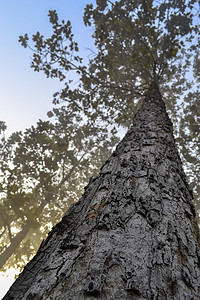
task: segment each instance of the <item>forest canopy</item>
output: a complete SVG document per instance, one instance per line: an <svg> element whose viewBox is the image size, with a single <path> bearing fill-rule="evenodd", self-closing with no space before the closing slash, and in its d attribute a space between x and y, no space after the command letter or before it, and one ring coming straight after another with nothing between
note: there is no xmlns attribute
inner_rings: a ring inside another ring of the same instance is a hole
<svg viewBox="0 0 200 300"><path fill-rule="evenodd" d="M60 20L56 11L49 11L49 20L52 27L52 35L46 38L39 31L30 38L27 33L18 38L23 47L31 49L32 55L31 66L35 72L43 72L47 77L56 78L64 83L62 91L56 91L52 98L56 108L48 114L52 121L38 121L37 126L28 129L24 132L14 132L7 140L5 136L6 125L1 121L1 142L0 146L1 164L0 237L1 241L0 256L0 267L21 266L35 253L41 241L45 237L51 226L57 223L69 206L79 198L90 177L95 175L114 147L119 139L119 131L128 129L147 91L152 84L159 86L174 126L174 132L185 170L196 200L196 209L200 211L200 194L199 173L200 169L199 112L200 59L199 48L200 41L199 20L200 16L199 1L178 1L125 0L117 1L97 0L95 5L88 3L84 11L83 20L86 27L91 27L95 48L88 61L80 56L78 44L74 37L71 22L67 20Z"/></svg>

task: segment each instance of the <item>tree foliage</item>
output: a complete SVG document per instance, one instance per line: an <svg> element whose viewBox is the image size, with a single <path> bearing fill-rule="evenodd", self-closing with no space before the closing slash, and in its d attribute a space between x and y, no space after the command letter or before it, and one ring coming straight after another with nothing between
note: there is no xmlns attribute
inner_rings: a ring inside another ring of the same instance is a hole
<svg viewBox="0 0 200 300"><path fill-rule="evenodd" d="M199 213L197 216L200 225L200 134L199 136L200 128L200 121L199 104L200 94L198 90L197 91L188 93L188 94L184 99L183 110L183 114L180 118L179 137L178 135L177 141L179 145L182 156L182 160L184 164L186 172L188 176L189 181L193 190L195 200L196 208Z"/></svg>
<svg viewBox="0 0 200 300"><path fill-rule="evenodd" d="M147 90L152 83L159 85L174 123L175 132L179 148L188 174L197 198L200 194L198 182L199 158L199 122L198 107L199 95L197 91L199 87L199 45L200 41L199 28L199 1L191 0L183 1L121 0L117 1L103 0L96 0L96 5L88 4L85 9L83 20L85 25L92 28L96 52L86 63L80 55L78 45L74 38L70 21L59 21L56 11L49 11L49 19L52 26L52 35L46 38L38 31L30 40L27 34L20 36L19 40L22 46L31 48L33 52L31 67L36 71L43 71L47 77L56 78L64 82L64 87L61 91L54 94L54 104L65 101L67 107L53 112L59 122L55 124L40 121L35 128L28 129L25 134L16 133L7 141L2 142L2 153L3 157L2 170L6 175L1 184L3 196L2 200L2 207L7 215L10 224L22 228L29 217L35 226L45 231L45 224L57 219L61 214L80 194L78 186L82 187L92 172L99 166L106 155L105 149L110 149L115 141L114 135L120 126L126 128L130 126L133 116L140 104ZM63 179L73 169L73 174L63 189L60 185ZM6 244L11 234L9 227L2 221L2 231L7 233ZM47 203L41 215L37 216L41 203ZM111 128L113 136L112 140L105 129ZM72 85L74 72L77 85ZM85 150L87 154L80 160L82 154ZM100 134L101 139L94 140ZM23 205L17 206L21 200ZM14 202L17 208L13 209Z"/></svg>
<svg viewBox="0 0 200 300"><path fill-rule="evenodd" d="M95 118L97 113L103 119L110 117L120 124L127 126L127 120L132 115L134 105L144 94L152 81L158 82L161 88L169 91L169 84L174 87L173 93L179 94L188 88L185 79L185 73L189 70L191 58L197 50L199 29L196 23L198 5L198 1L145 1L141 0L133 1L122 0L113 2L109 1L96 1L96 8L91 3L86 6L83 18L85 25L93 27L93 37L97 52L87 65L83 64L82 58L77 54L78 44L74 41L71 32L71 23L62 21L60 23L56 11L50 11L49 16L53 31L52 37L46 39L38 33L32 38L35 53L33 54L32 67L37 71L44 71L47 76L56 77L66 80L64 89L54 95L54 102L65 100L70 101L72 108L82 106L87 111L93 112ZM70 84L71 80L66 79L68 70L76 71L80 80L77 88L72 89ZM19 38L24 46L28 46L28 35ZM107 113L105 117L105 108Z"/></svg>

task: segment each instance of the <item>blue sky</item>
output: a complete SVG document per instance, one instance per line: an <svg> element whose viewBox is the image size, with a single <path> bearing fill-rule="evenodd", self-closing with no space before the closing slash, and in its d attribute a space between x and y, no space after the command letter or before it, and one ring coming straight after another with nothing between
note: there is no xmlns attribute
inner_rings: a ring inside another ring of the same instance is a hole
<svg viewBox="0 0 200 300"><path fill-rule="evenodd" d="M30 36L38 31L47 36L51 34L51 28L48 17L48 10L57 10L60 19L71 20L75 39L79 44L81 55L87 57L89 54L87 48L94 49L91 37L91 29L84 26L82 19L84 8L87 3L94 3L94 0L4 0L0 0L0 88L0 121L5 121L7 126L7 136L15 131L24 130L34 124L40 119L47 119L46 113L52 109L52 95L62 87L58 80L47 79L42 73L36 73L30 67L30 63L31 51L22 47L18 41L18 36L26 33ZM0 298L4 295L13 281L13 277L14 273L11 271L6 278L0 272Z"/></svg>
<svg viewBox="0 0 200 300"><path fill-rule="evenodd" d="M22 47L18 41L18 36L26 33L30 36L38 31L47 36L51 34L51 28L47 14L49 10L57 10L60 19L71 20L72 24L72 28L75 35L75 39L79 42L79 46L82 56L86 56L89 54L86 48L88 47L92 48L91 29L84 26L82 19L84 8L87 3L94 3L94 0L31 0L27 1L23 0L0 0L0 36L1 40L0 55L0 120L5 121L8 128L7 135L17 130L22 130L35 124L38 119L47 119L46 114L53 106L51 101L53 93L59 90L62 86L57 79L47 79L44 74L35 72L30 67L30 63L31 51Z"/></svg>

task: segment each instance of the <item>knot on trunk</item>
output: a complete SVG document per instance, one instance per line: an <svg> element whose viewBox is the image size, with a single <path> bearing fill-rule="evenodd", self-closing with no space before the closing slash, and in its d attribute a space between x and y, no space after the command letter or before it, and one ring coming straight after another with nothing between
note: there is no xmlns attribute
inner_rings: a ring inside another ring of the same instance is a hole
<svg viewBox="0 0 200 300"><path fill-rule="evenodd" d="M102 277L103 276L89 276L84 287L84 291L87 295L94 296L98 296L101 292L103 282Z"/></svg>

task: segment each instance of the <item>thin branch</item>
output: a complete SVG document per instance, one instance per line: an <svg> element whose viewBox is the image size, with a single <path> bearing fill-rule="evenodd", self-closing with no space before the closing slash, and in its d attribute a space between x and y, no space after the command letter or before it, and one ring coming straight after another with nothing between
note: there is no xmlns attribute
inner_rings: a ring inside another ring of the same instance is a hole
<svg viewBox="0 0 200 300"><path fill-rule="evenodd" d="M75 68L73 69L79 71L83 74L81 75L87 75L87 76L95 81L103 87L105 88L118 89L125 91L130 91L135 93L136 94L140 95L137 91L132 89L123 87L121 86L117 86L110 84L106 84L102 82L102 81L98 79L94 76L89 73L88 71L84 70L83 69L83 68L76 65L72 62L67 59L63 58L65 57L59 57L56 53L55 56L56 56L62 60L66 61L69 64Z"/></svg>

